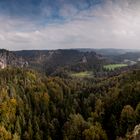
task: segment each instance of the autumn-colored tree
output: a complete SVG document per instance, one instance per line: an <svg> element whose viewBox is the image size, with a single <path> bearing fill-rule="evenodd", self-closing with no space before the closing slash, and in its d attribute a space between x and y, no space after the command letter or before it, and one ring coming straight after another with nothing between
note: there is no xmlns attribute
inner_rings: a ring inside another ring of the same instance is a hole
<svg viewBox="0 0 140 140"><path fill-rule="evenodd" d="M108 139L105 131L102 129L101 124L97 123L94 124L96 125L92 125L88 128L90 129L85 129L83 133L84 139L87 140L107 140Z"/></svg>
<svg viewBox="0 0 140 140"><path fill-rule="evenodd" d="M132 131L134 126L135 126L135 114L134 110L130 105L126 105L126 107L125 105L121 113L120 120L120 130L121 132L120 133L124 135L125 133L126 135L126 132Z"/></svg>

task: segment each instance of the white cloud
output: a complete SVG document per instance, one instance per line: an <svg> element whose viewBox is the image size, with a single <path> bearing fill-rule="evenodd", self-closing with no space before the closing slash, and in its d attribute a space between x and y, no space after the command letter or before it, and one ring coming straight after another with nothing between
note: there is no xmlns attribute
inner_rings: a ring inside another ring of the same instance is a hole
<svg viewBox="0 0 140 140"><path fill-rule="evenodd" d="M9 17L0 17L0 44L1 48L4 48L12 50L15 49L45 49L68 48L83 48L81 47L88 48L135 48L139 49L140 45L140 39L139 41L140 31L140 6L137 0L133 3L132 0L117 0L115 5L111 0L107 0L104 5L99 5L90 8L86 10L81 11L77 13L77 10L73 6L69 5L64 5L64 9L60 10L60 14L65 17L72 17L68 21L63 24L51 24L44 27L40 27L36 25L32 22L24 19L12 19ZM46 14L49 14L48 9Z"/></svg>

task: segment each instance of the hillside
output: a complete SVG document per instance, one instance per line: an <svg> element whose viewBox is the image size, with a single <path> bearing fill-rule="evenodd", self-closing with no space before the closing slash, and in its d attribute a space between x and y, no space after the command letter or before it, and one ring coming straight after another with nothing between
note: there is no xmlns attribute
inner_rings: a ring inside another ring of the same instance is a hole
<svg viewBox="0 0 140 140"><path fill-rule="evenodd" d="M133 50L123 49L118 49L108 48L102 49L104 48L100 49L96 49L88 48L84 48L82 49L78 49L79 51L84 52L93 52L93 51L104 56L115 56L124 54L130 51L131 53L132 51Z"/></svg>
<svg viewBox="0 0 140 140"><path fill-rule="evenodd" d="M134 71L110 78L83 80L64 79L56 77L47 77L31 70L14 69L8 68L9 69L0 70L0 139L3 140L48 140L52 139L53 140L61 139L66 140L66 139L71 140L75 139L79 140L83 139L84 140L102 140L114 140L117 138L125 138L126 134L129 135L137 124L140 124L140 116L139 112L140 108L140 71Z"/></svg>
<svg viewBox="0 0 140 140"><path fill-rule="evenodd" d="M100 69L105 62L106 61L101 55L97 54L94 52L83 52L76 50L60 50L42 51L37 50L35 51L17 51L15 52L17 56L22 57L29 62L30 67L33 68L41 70L39 71L44 71L49 74L57 73L58 72L63 70L72 71L77 71L94 70L96 71Z"/></svg>
<svg viewBox="0 0 140 140"><path fill-rule="evenodd" d="M133 61L139 61L140 59L140 52L128 52L122 55L119 55L119 57L115 59L117 60L118 58L118 61L122 61L126 59Z"/></svg>

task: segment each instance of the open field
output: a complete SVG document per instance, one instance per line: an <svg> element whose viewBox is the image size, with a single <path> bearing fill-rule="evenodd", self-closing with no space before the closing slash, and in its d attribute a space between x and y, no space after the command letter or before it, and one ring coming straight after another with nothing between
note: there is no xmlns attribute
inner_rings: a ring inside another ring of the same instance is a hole
<svg viewBox="0 0 140 140"><path fill-rule="evenodd" d="M72 78L73 77L80 78L93 77L93 72L91 71L85 71L85 72L71 73Z"/></svg>
<svg viewBox="0 0 140 140"><path fill-rule="evenodd" d="M108 70L115 70L115 69L128 66L127 64L108 64L110 65L105 65L104 68Z"/></svg>

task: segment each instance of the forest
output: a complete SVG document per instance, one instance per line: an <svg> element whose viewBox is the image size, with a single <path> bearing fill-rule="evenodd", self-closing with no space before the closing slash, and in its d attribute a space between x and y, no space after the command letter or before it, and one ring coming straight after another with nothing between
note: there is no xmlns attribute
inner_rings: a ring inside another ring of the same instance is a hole
<svg viewBox="0 0 140 140"><path fill-rule="evenodd" d="M15 68L7 67L7 68L0 70L0 140L139 140L140 120L140 70L134 70L114 76L98 78L86 78L82 79L74 78L62 78L55 76L51 76L40 73L30 69L22 68Z"/></svg>

